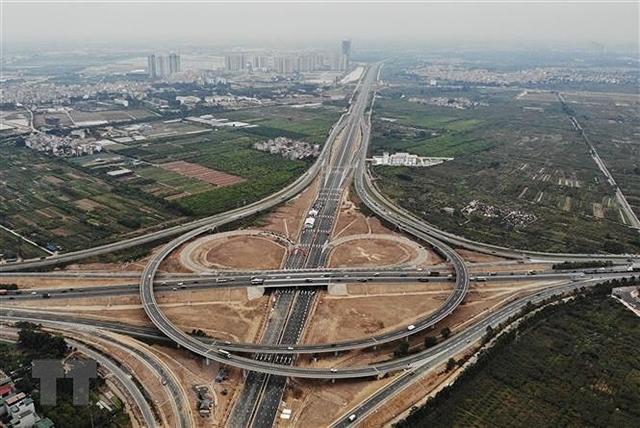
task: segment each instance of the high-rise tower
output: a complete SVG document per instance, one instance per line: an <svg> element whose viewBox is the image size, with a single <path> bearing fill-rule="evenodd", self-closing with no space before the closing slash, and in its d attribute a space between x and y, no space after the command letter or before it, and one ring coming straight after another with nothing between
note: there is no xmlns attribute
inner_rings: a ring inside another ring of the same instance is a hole
<svg viewBox="0 0 640 428"><path fill-rule="evenodd" d="M341 44L341 53L349 58L351 53L351 41L349 40L343 40Z"/></svg>
<svg viewBox="0 0 640 428"><path fill-rule="evenodd" d="M157 77L156 62L156 56L153 54L147 56L148 64L147 70L148 72L149 78L154 79Z"/></svg>
<svg viewBox="0 0 640 428"><path fill-rule="evenodd" d="M172 74L180 72L180 55L176 54L170 54L169 57L169 74Z"/></svg>
<svg viewBox="0 0 640 428"><path fill-rule="evenodd" d="M351 41L349 40L343 40L341 44L341 49L340 68L341 70L345 70L349 68L351 49Z"/></svg>

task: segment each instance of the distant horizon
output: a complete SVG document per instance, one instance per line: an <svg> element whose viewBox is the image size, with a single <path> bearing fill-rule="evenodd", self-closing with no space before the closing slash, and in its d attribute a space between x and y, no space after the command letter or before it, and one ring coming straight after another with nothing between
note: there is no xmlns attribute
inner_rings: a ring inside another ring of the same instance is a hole
<svg viewBox="0 0 640 428"><path fill-rule="evenodd" d="M467 45L501 49L536 46L586 48L589 44L598 43L609 49L638 46L640 2L580 2L560 3L502 2L352 3L278 3L266 2L244 3L115 3L93 2L36 3L3 1L2 6L2 49L8 52L28 48L32 49L53 47L63 50L102 46L114 51L136 49L155 50L182 46L212 46L218 48L241 46L248 48L274 46L337 48L341 39L351 39L355 49L378 49L387 46L424 46Z"/></svg>

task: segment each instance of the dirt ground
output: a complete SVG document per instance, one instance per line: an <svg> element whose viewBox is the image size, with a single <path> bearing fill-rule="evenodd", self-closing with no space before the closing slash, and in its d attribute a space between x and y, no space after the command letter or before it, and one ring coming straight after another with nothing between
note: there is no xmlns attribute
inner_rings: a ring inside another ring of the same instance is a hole
<svg viewBox="0 0 640 428"><path fill-rule="evenodd" d="M407 290L399 291L400 286L394 285L395 290L391 289L385 292L385 285L377 285L373 288L361 290L359 295L346 297L331 296L325 293L320 293L317 306L310 320L303 339L304 343L328 343L334 341L345 341L383 333L411 323L419 318L426 316L441 306L449 295L452 288L450 284L432 285L430 290L418 291L407 287ZM400 292L405 294L395 294Z"/></svg>
<svg viewBox="0 0 640 428"><path fill-rule="evenodd" d="M453 285L448 283L431 283L415 286L405 286L411 293L402 290L401 285L395 285L385 290L380 286L370 286L366 292L359 283L360 290L354 290L360 296L354 297L329 296L323 293L319 294L317 304L312 312L301 342L305 344L335 342L366 337L406 325L426 316L442 304L450 294ZM471 283L468 295L459 307L448 317L435 325L432 330L412 335L409 342L413 346L421 346L426 335L438 335L445 326L455 332L515 298L535 293L559 282L539 281L522 282L517 284L504 281L489 282ZM389 358L398 343L392 342L388 344L379 346L379 352L373 353L368 350L354 351L336 356L328 354L315 361L300 360L299 365L319 367L367 364Z"/></svg>
<svg viewBox="0 0 640 428"><path fill-rule="evenodd" d="M390 230L381 224L377 217L366 217L361 213L355 203L349 199L350 196L349 187L345 191L341 200L337 218L333 229L332 238L336 238L353 235L366 234L387 234L400 236L400 234Z"/></svg>
<svg viewBox="0 0 640 428"><path fill-rule="evenodd" d="M365 399L381 387L389 383L393 378L386 378L379 380L347 380L334 383L328 381L291 378L283 396L284 408L293 410L291 420L283 420L277 417L274 426L279 427L316 427L329 426L330 422L334 420L355 404Z"/></svg>
<svg viewBox="0 0 640 428"><path fill-rule="evenodd" d="M158 269L159 272L172 273L192 273L193 271L182 264L180 257L181 251L189 244L184 244L172 252L169 256L165 258L161 264Z"/></svg>
<svg viewBox="0 0 640 428"><path fill-rule="evenodd" d="M195 291L191 290L165 291L156 293L156 298L166 316L185 332L190 332L195 329L200 329L211 336L224 340L243 342L256 342L268 313L268 297L251 300L247 300L247 294L245 288ZM120 322L141 326L153 327L142 308L138 295L130 295L109 298L37 300L25 301L8 301L6 306L29 308L39 308L80 317Z"/></svg>
<svg viewBox="0 0 640 428"><path fill-rule="evenodd" d="M281 244L275 242L265 237L239 235L234 237L225 237L208 241L199 247L189 255L190 259L197 264L206 268L223 269L279 269L286 254L286 248Z"/></svg>
<svg viewBox="0 0 640 428"><path fill-rule="evenodd" d="M292 240L297 241L305 219L307 214L315 200L319 185L319 179L317 179L308 188L296 197L288 201L263 219L260 229L272 231L286 236Z"/></svg>
<svg viewBox="0 0 640 428"><path fill-rule="evenodd" d="M276 426L326 426L371 393L390 381L393 377L375 381L348 381L332 384L328 382L297 380L292 380L291 385L285 393L286 407L293 409L291 421L286 425L277 419ZM435 326L433 330L412 336L410 343L412 349L421 350L425 335L438 335L442 328L449 327L454 333L479 317L511 300L516 296L531 294L554 284L541 281L513 284L490 282L484 283L472 283L470 293L461 306L449 317ZM360 422L361 426L383 426L422 399L440 385L446 384L455 373L444 373L442 365L426 375L395 398L385 403L379 410ZM366 349L342 353L337 356L333 354L321 354L316 362L310 357L301 357L298 361L299 366L328 367L346 367L384 361L390 357L398 342L393 342L379 347L379 353ZM344 329L336 329L329 340L343 339ZM316 323L315 318L309 321L307 336L313 333ZM342 300L354 302L358 301L352 298ZM333 316L344 311L333 311ZM373 309L378 310L385 305L381 305ZM327 319L324 315L320 320Z"/></svg>
<svg viewBox="0 0 640 428"><path fill-rule="evenodd" d="M237 390L241 389L243 378L241 370L212 361L208 367L203 359L182 350L154 345L151 350L169 366L180 382L189 400L198 427L209 427L216 424L215 421L220 421L230 410L232 403L231 399ZM198 416L196 387L206 386L209 390L208 397L212 399L214 404L211 417L205 418ZM226 372L227 379L220 383L214 382L223 367Z"/></svg>
<svg viewBox="0 0 640 428"><path fill-rule="evenodd" d="M4 284L10 284L14 283L18 285L19 289L24 290L43 288L59 289L69 288L80 289L83 287L131 284L138 283L140 279L132 278L119 278L115 277L107 278L64 278L48 276L45 274L40 277L3 277L1 281Z"/></svg>
<svg viewBox="0 0 640 428"><path fill-rule="evenodd" d="M383 239L368 239L364 238L346 242L334 248L331 253L327 265L330 267L338 268L345 267L380 267L396 265L403 263L408 263L417 257L417 253L415 249L401 243Z"/></svg>

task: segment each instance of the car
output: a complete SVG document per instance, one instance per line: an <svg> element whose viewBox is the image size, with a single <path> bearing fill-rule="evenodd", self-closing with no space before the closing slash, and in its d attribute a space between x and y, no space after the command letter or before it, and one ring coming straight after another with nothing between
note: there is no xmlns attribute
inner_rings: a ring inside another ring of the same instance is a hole
<svg viewBox="0 0 640 428"><path fill-rule="evenodd" d="M368 281L368 279L366 278L358 278L357 281L359 282L363 282L363 283Z"/></svg>
<svg viewBox="0 0 640 428"><path fill-rule="evenodd" d="M287 349L288 350L292 350L295 349L291 346L288 346Z"/></svg>
<svg viewBox="0 0 640 428"><path fill-rule="evenodd" d="M402 277L406 277L409 276L405 273L402 273L398 276Z"/></svg>
<svg viewBox="0 0 640 428"><path fill-rule="evenodd" d="M180 286L184 285L184 282L180 282L176 285Z"/></svg>
<svg viewBox="0 0 640 428"><path fill-rule="evenodd" d="M358 416L354 413L355 414L351 414L348 418L349 422L353 422L357 417Z"/></svg>
<svg viewBox="0 0 640 428"><path fill-rule="evenodd" d="M313 281L312 279L308 278L306 278L305 281L307 283L312 283Z"/></svg>
<svg viewBox="0 0 640 428"><path fill-rule="evenodd" d="M375 277L379 277L380 275L380 273L378 272L376 272L372 275Z"/></svg>
<svg viewBox="0 0 640 428"><path fill-rule="evenodd" d="M161 380L162 385L166 385L167 383L167 379L163 377Z"/></svg>
<svg viewBox="0 0 640 428"><path fill-rule="evenodd" d="M417 279L419 280L417 281L422 282L429 282L429 279L425 277L421 277Z"/></svg>
<svg viewBox="0 0 640 428"><path fill-rule="evenodd" d="M333 373L336 373L337 371L337 369L333 368L332 368L329 370Z"/></svg>
<svg viewBox="0 0 640 428"><path fill-rule="evenodd" d="M224 278L218 277L220 278L216 278L216 283L223 283L228 281L226 280L228 279Z"/></svg>
<svg viewBox="0 0 640 428"><path fill-rule="evenodd" d="M35 295L38 293L36 291L32 291L31 294L31 295Z"/></svg>
<svg viewBox="0 0 640 428"><path fill-rule="evenodd" d="M179 289L176 287L172 287L173 292L174 291L177 291Z"/></svg>

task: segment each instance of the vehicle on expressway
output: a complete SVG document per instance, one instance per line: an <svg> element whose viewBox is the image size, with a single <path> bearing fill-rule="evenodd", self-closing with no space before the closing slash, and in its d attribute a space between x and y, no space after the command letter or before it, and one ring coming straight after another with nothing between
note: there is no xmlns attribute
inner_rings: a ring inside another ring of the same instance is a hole
<svg viewBox="0 0 640 428"><path fill-rule="evenodd" d="M0 295L5 295L7 294L7 290L5 289L0 289Z"/></svg>
<svg viewBox="0 0 640 428"><path fill-rule="evenodd" d="M218 351L219 355L220 354L226 358L230 359L231 358L231 354L227 351L220 349Z"/></svg>
<svg viewBox="0 0 640 428"><path fill-rule="evenodd" d="M254 276L254 277L251 278L250 283L253 285L260 285L264 284L264 278L262 278Z"/></svg>

